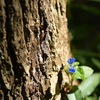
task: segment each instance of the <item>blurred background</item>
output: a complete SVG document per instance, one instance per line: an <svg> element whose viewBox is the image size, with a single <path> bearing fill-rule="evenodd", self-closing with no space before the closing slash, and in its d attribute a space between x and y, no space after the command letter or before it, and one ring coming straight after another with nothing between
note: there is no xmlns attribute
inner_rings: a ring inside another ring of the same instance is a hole
<svg viewBox="0 0 100 100"><path fill-rule="evenodd" d="M67 13L68 23L69 33L71 36L71 50L73 55L80 63L80 65L84 65L89 66L94 69L94 73L100 73L100 0L67 0ZM100 100L100 83L99 83L94 90L91 95L90 94L91 99L86 99L89 100Z"/></svg>

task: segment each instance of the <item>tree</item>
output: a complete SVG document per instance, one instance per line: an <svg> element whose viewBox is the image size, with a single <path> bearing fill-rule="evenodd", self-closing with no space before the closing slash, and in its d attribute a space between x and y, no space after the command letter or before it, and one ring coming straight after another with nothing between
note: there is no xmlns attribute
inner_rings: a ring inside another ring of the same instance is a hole
<svg viewBox="0 0 100 100"><path fill-rule="evenodd" d="M0 0L0 100L54 100L59 100L62 98L61 95L61 90L63 86L68 79L66 80L67 76L65 76L65 74L63 70L62 70L67 58L71 57L70 52L69 41L67 25L66 12L66 0L13 0Z"/></svg>

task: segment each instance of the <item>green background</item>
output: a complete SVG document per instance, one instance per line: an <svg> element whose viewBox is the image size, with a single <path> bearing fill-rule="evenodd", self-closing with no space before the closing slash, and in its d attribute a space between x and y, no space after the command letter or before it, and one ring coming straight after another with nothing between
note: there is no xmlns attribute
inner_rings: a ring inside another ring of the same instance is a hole
<svg viewBox="0 0 100 100"><path fill-rule="evenodd" d="M68 0L67 5L67 12L68 24L69 32L71 40L71 50L73 55L80 63L80 65L85 65L90 67L93 68L94 72L94 74L99 73L100 73L100 0ZM85 98L87 100L100 100L100 84L98 85L97 85L92 93L92 94ZM96 83L94 80L94 84Z"/></svg>

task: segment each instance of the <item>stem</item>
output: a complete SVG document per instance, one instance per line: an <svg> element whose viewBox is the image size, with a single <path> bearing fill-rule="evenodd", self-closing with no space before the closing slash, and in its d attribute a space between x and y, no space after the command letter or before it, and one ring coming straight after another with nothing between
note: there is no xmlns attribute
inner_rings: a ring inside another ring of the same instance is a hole
<svg viewBox="0 0 100 100"><path fill-rule="evenodd" d="M69 84L72 86L73 82L72 76L71 78L69 73L68 75L69 80Z"/></svg>
<svg viewBox="0 0 100 100"><path fill-rule="evenodd" d="M73 83L73 79L71 79L71 87Z"/></svg>

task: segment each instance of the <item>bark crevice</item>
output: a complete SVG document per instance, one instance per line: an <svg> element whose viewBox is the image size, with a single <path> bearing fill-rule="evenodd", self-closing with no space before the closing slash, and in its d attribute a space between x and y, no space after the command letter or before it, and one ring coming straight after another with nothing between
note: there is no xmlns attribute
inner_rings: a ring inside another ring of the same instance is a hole
<svg viewBox="0 0 100 100"><path fill-rule="evenodd" d="M3 2L5 3L5 6L0 4L0 5L4 10L0 9L1 12L0 15L4 17L0 18L0 22L2 23L0 28L3 30L0 30L1 34L0 35L0 45L1 49L0 54L1 59L0 64L1 64L0 69L0 79L1 77L0 86L1 84L0 90L0 94L2 94L2 99L4 95L5 100L8 98L8 100L41 100L60 100L61 96L61 92L60 90L62 87L63 80L64 80L62 71L62 67L64 63L64 60L68 58L69 54L68 45L69 45L67 41L68 39L66 32L67 32L66 18L65 15L66 15L65 8L65 1L63 0L59 1L59 0L18 0L19 1L13 0L1 0L0 3Z"/></svg>

